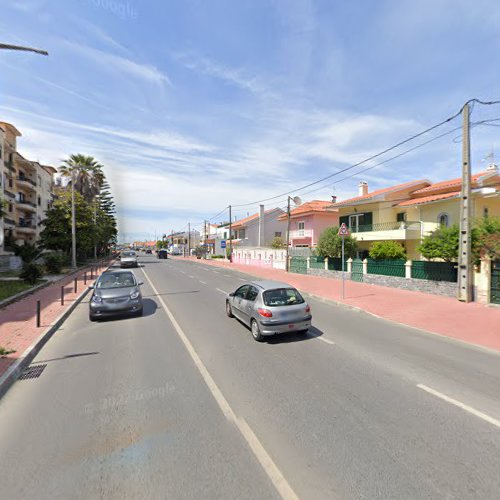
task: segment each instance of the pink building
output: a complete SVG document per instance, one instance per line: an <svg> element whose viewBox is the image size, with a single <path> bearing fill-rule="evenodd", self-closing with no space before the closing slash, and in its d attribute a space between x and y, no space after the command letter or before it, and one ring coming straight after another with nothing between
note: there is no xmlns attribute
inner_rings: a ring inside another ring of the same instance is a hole
<svg viewBox="0 0 500 500"><path fill-rule="evenodd" d="M326 228L339 225L339 219L338 210L331 208L333 201L316 200L312 200L301 205L291 211L290 238L290 245L294 247L315 247L321 234ZM278 219L286 221L288 215L284 214Z"/></svg>

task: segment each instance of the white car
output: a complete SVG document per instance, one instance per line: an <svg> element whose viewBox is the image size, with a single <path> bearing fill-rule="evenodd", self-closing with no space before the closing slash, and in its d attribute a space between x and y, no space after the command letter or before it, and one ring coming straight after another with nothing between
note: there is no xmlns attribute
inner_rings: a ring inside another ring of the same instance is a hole
<svg viewBox="0 0 500 500"><path fill-rule="evenodd" d="M137 254L135 251L123 251L120 255L120 266L121 268L130 267L138 267L138 263Z"/></svg>

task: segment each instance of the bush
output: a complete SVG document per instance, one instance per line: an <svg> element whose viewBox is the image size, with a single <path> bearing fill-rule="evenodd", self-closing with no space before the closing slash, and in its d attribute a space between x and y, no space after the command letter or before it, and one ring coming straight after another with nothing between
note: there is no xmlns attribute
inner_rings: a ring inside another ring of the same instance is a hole
<svg viewBox="0 0 500 500"><path fill-rule="evenodd" d="M224 259L224 255L212 255L211 258L214 259Z"/></svg>
<svg viewBox="0 0 500 500"><path fill-rule="evenodd" d="M341 257L342 245L342 237L338 235L339 227L329 227L320 236L316 249L319 256L324 257ZM358 247L357 240L350 236L346 236L344 243L344 252L346 258L352 258L356 257L357 249Z"/></svg>
<svg viewBox="0 0 500 500"><path fill-rule="evenodd" d="M38 280L42 278L43 274L42 269L39 265L32 263L25 263L20 274L20 278L30 285L35 285Z"/></svg>
<svg viewBox="0 0 500 500"><path fill-rule="evenodd" d="M282 237L278 236L272 239L270 246L274 249L282 249L286 248L286 243L283 239Z"/></svg>
<svg viewBox="0 0 500 500"><path fill-rule="evenodd" d="M423 239L422 244L418 247L418 251L427 259L441 259L447 262L454 262L458 259L459 241L459 226L456 224L450 227L441 227L437 229Z"/></svg>
<svg viewBox="0 0 500 500"><path fill-rule="evenodd" d="M54 253L49 253L44 255L44 263L46 271L50 274L57 274L61 273L62 269L65 264L65 260L66 260L64 256L58 253L52 252Z"/></svg>
<svg viewBox="0 0 500 500"><path fill-rule="evenodd" d="M387 241L382 241L374 242L369 251L369 256L373 259L389 260L396 259L406 259L406 251L400 243L390 240Z"/></svg>
<svg viewBox="0 0 500 500"><path fill-rule="evenodd" d="M35 260L40 254L40 250L34 245L27 243L20 245L14 244L13 248L15 255L20 257L24 263L29 263Z"/></svg>

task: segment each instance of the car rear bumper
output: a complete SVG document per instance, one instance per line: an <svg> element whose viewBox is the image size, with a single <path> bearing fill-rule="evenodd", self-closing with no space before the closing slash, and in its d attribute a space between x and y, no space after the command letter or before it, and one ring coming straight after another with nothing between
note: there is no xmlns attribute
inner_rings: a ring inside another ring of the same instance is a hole
<svg viewBox="0 0 500 500"><path fill-rule="evenodd" d="M131 267L137 267L138 265L137 261L124 261L126 262L121 261L120 263L120 267L122 268Z"/></svg>
<svg viewBox="0 0 500 500"><path fill-rule="evenodd" d="M312 324L312 316L306 316L308 317L302 318L298 321L292 322L294 321L286 322L282 321L274 323L271 323L267 321L259 321L260 327L260 331L262 335L272 335L302 330L306 330L310 328Z"/></svg>

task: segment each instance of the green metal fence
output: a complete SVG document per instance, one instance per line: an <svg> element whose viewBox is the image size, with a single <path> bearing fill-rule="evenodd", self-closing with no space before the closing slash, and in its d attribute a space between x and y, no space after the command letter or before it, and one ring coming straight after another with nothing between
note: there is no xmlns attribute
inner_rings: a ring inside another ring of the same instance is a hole
<svg viewBox="0 0 500 500"><path fill-rule="evenodd" d="M405 277L405 260L388 260L368 259L368 267L367 272L370 274L376 274L381 275L401 277Z"/></svg>
<svg viewBox="0 0 500 500"><path fill-rule="evenodd" d="M491 283L490 298L490 302L494 304L500 304L500 261L493 261L491 264Z"/></svg>
<svg viewBox="0 0 500 500"><path fill-rule="evenodd" d="M319 256L311 256L310 259L310 267L316 269L324 269L324 258Z"/></svg>
<svg viewBox="0 0 500 500"><path fill-rule="evenodd" d="M342 259L340 258L328 258L328 270L341 271L342 271ZM347 271L347 264L345 264L344 270Z"/></svg>
<svg viewBox="0 0 500 500"><path fill-rule="evenodd" d="M458 271L455 263L422 261L412 260L411 277L417 279L424 279L436 281L440 281L457 282Z"/></svg>
<svg viewBox="0 0 500 500"><path fill-rule="evenodd" d="M363 263L361 259L354 259L352 263L351 280L359 282L363 282Z"/></svg>
<svg viewBox="0 0 500 500"><path fill-rule="evenodd" d="M306 274L307 274L307 258L305 257L292 257L290 260L290 266L289 271L293 273Z"/></svg>

